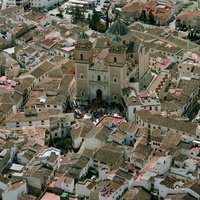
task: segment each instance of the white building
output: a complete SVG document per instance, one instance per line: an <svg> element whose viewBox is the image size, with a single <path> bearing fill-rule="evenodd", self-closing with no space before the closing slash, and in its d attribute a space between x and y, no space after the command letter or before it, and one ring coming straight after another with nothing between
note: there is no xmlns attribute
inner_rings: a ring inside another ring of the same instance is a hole
<svg viewBox="0 0 200 200"><path fill-rule="evenodd" d="M23 193L27 193L27 185L25 181L19 181L17 182L16 182L7 187L8 188L4 190L2 194L2 200L18 200L18 197Z"/></svg>
<svg viewBox="0 0 200 200"><path fill-rule="evenodd" d="M32 8L37 9L42 9L47 8L51 6L55 6L54 5L59 3L61 1L57 0L41 0L43 1L39 0L30 0L30 4Z"/></svg>
<svg viewBox="0 0 200 200"><path fill-rule="evenodd" d="M7 4L8 7L13 7L17 6L21 7L25 6L29 4L29 0L7 0L6 4Z"/></svg>
<svg viewBox="0 0 200 200"><path fill-rule="evenodd" d="M95 190L96 182L91 180L86 179L84 182L80 182L80 181L76 184L75 188L76 194L82 194L88 197L89 197L91 193Z"/></svg>
<svg viewBox="0 0 200 200"><path fill-rule="evenodd" d="M63 190L63 191L72 192L73 192L74 188L74 179L70 177L65 176L61 176L56 182L55 180L54 186L55 188L59 188Z"/></svg>

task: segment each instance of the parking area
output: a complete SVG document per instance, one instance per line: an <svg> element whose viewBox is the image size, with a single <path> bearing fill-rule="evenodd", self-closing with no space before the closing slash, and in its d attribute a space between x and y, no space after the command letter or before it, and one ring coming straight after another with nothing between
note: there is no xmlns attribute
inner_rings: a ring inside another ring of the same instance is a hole
<svg viewBox="0 0 200 200"><path fill-rule="evenodd" d="M85 18L88 18L88 15L93 13L93 9L95 9L100 18L104 21L106 21L106 17L105 13L109 4L110 4L110 1L106 0L95 0L95 6L91 8L85 8L84 10L85 14ZM58 6L59 5L52 6L48 8L42 10L42 12L43 12L50 16L54 17L58 17L59 12L59 8L60 6L63 10L64 8L63 17L62 19L71 21L72 13L72 11L70 7L66 5L67 4L63 2L63 4Z"/></svg>

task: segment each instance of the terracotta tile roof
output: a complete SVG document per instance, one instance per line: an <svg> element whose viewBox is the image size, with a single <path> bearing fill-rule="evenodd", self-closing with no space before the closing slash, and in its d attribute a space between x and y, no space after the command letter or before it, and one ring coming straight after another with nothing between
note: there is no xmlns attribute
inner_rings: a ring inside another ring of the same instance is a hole
<svg viewBox="0 0 200 200"><path fill-rule="evenodd" d="M198 16L199 18L200 14L200 10L196 10L192 12L191 11L191 16Z"/></svg>
<svg viewBox="0 0 200 200"><path fill-rule="evenodd" d="M57 43L59 41L49 40L51 39L46 39L44 40L40 43L46 46L51 47Z"/></svg>
<svg viewBox="0 0 200 200"><path fill-rule="evenodd" d="M127 4L125 6L120 9L124 12L132 12L137 11L141 13L143 8L143 3L137 2L133 3Z"/></svg>

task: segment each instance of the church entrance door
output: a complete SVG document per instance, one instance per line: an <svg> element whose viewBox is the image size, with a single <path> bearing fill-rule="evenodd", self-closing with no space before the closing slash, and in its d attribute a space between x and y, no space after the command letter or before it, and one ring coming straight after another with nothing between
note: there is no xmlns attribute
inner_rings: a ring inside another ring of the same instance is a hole
<svg viewBox="0 0 200 200"><path fill-rule="evenodd" d="M100 100L102 100L102 90L98 89L96 92L96 98Z"/></svg>

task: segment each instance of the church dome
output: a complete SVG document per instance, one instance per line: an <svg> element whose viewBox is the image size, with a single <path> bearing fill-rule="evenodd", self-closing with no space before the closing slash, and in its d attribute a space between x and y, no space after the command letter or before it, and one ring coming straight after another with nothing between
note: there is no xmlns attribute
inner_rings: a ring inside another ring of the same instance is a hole
<svg viewBox="0 0 200 200"><path fill-rule="evenodd" d="M123 42L122 38L118 35L116 35L112 38L111 42L114 43L123 43Z"/></svg>
<svg viewBox="0 0 200 200"><path fill-rule="evenodd" d="M122 36L121 37L130 35L131 33L131 32L128 28L121 20L118 20L114 22L106 32L106 35L112 36L112 37L116 35Z"/></svg>
<svg viewBox="0 0 200 200"><path fill-rule="evenodd" d="M83 32L78 35L78 39L82 40L86 40L90 38L89 37L85 32Z"/></svg>

